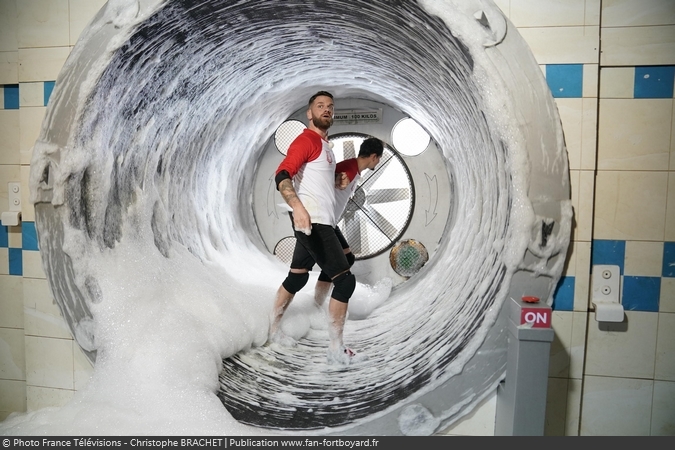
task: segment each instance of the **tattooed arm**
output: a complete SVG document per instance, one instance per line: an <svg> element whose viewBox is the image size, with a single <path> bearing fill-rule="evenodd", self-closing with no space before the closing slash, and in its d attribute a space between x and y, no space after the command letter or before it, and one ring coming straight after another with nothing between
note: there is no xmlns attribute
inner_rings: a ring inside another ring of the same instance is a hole
<svg viewBox="0 0 675 450"><path fill-rule="evenodd" d="M304 232L308 234L307 230L311 230L311 219L303 204L298 197L290 178L284 178L279 182L278 187L279 192L286 202L293 209L293 214L294 226L296 230Z"/></svg>

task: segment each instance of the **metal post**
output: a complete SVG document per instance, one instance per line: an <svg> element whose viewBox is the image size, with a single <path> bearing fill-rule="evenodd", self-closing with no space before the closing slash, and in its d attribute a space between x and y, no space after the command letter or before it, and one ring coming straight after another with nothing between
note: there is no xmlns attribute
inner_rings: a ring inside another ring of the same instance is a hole
<svg viewBox="0 0 675 450"><path fill-rule="evenodd" d="M505 306L510 308L508 326L508 350L505 380L498 386L495 431L495 435L504 436L544 436L550 345L555 334L551 328L551 307L543 303L529 303L511 298Z"/></svg>

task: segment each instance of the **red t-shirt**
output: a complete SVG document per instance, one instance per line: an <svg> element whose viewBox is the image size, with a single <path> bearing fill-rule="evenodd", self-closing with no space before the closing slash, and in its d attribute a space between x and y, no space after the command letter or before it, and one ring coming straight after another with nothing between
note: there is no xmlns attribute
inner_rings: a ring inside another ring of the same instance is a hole
<svg viewBox="0 0 675 450"><path fill-rule="evenodd" d="M276 170L276 174L284 170L291 176L298 197L309 214L311 222L334 226L337 220L335 214L335 170L336 164L335 157L328 143L319 134L307 128L290 145L286 156Z"/></svg>

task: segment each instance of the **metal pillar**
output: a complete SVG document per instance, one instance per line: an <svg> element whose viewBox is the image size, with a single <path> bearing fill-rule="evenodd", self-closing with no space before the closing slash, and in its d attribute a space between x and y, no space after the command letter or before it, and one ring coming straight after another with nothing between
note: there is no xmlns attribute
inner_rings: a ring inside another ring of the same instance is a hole
<svg viewBox="0 0 675 450"><path fill-rule="evenodd" d="M544 432L550 347L554 334L551 328L551 307L543 303L529 303L511 298L505 306L510 308L508 326L508 350L505 380L498 386L495 431L496 436L543 436Z"/></svg>

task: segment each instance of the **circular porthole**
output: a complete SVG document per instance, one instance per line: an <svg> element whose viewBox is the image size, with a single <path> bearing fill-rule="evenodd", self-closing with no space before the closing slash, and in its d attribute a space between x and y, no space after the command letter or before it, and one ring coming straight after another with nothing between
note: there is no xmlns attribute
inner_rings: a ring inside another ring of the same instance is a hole
<svg viewBox="0 0 675 450"><path fill-rule="evenodd" d="M297 120L288 120L280 125L277 129L274 136L274 140L277 150L285 156L290 145L297 136L301 134L306 127L303 123Z"/></svg>
<svg viewBox="0 0 675 450"><path fill-rule="evenodd" d="M429 146L430 140L430 136L416 121L411 118L405 118L398 121L392 130L392 142L397 151L406 156L416 156L422 153Z"/></svg>
<svg viewBox="0 0 675 450"><path fill-rule="evenodd" d="M273 252L276 257L282 262L287 265L290 265L293 255L295 246L296 238L292 236L283 238L279 241L275 247Z"/></svg>
<svg viewBox="0 0 675 450"><path fill-rule="evenodd" d="M424 265L428 261L429 256L425 246L421 243L412 239L401 242L394 246L390 253L390 263L395 272L404 277L408 278L417 273Z"/></svg>

